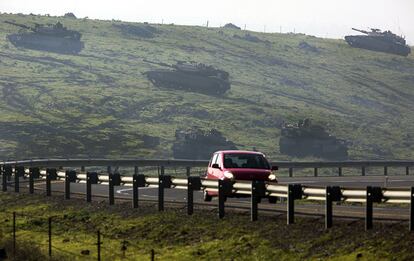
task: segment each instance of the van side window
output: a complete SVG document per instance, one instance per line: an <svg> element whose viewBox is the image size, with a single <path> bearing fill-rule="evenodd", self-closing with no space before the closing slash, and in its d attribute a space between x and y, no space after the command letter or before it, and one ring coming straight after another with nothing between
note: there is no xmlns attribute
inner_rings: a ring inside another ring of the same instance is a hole
<svg viewBox="0 0 414 261"><path fill-rule="evenodd" d="M209 166L211 167L215 162L216 164L218 154L214 154L211 159Z"/></svg>
<svg viewBox="0 0 414 261"><path fill-rule="evenodd" d="M220 154L218 153L217 153L213 164L217 164L220 165L219 162L220 162L219 159Z"/></svg>

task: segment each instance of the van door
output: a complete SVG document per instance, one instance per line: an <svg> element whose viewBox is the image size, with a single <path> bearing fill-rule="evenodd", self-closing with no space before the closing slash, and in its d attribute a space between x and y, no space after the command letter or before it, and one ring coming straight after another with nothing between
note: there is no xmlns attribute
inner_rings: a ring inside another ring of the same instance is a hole
<svg viewBox="0 0 414 261"><path fill-rule="evenodd" d="M216 163L217 159L219 154L217 153L213 155L210 161L208 168L207 174L207 178L212 179L217 179L215 175L215 170L217 169L212 168L212 165Z"/></svg>

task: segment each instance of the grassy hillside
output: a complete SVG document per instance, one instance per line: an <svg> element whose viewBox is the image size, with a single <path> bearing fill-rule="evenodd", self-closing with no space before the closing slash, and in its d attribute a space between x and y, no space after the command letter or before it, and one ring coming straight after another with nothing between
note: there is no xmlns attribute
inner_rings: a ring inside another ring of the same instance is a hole
<svg viewBox="0 0 414 261"><path fill-rule="evenodd" d="M154 38L141 38L124 33L115 25L121 22L0 14L0 158L17 158L59 156L97 156L172 157L171 148L177 127L197 125L204 128L215 127L240 148L256 148L266 153L273 159L290 159L279 153L280 124L284 121L296 121L306 117L329 126L331 133L350 142L350 157L354 159L406 159L414 157L414 55L403 57L351 48L343 40L331 40L296 34L278 34L250 33L264 41L256 43L233 37L237 35L243 36L246 32L230 29L164 25L153 25L159 31ZM231 90L220 97L189 92L156 88L141 74L148 70L159 67L144 60L173 64L180 60L192 60L213 65L230 73ZM2 22L7 20L28 24L61 22L66 26L81 32L85 47L79 55L66 55L16 48L6 39L6 35L18 31L17 27ZM160 144L143 143L147 136L160 137ZM317 49L302 47L302 41Z"/></svg>
<svg viewBox="0 0 414 261"><path fill-rule="evenodd" d="M165 212L157 212L155 205L141 204L139 209L132 209L129 201L109 207L106 201L87 203L82 199L63 201L61 195L46 199L41 195L33 195L9 193L0 193L0 199L5 203L0 206L0 217L3 222L0 228L0 249L5 248L10 258L12 254L12 210L17 212L16 228L16 260L48 260L48 217L52 217L52 260L96 260L97 255L96 242L96 231L100 230L102 234L101 256L103 260L150 260L150 250L155 249L155 260L315 260L349 261L356 260L413 260L412 242L414 235L408 231L406 222L396 223L382 223L376 222L373 230L368 232L364 231L364 220L335 220L334 226L329 231L325 231L322 217L296 217L295 224L287 226L285 214L268 216L261 215L257 222L249 222L249 214L228 212L223 220L219 220L215 211L197 210L191 218L185 213L185 209L167 208ZM90 255L81 255L86 250L90 251Z"/></svg>

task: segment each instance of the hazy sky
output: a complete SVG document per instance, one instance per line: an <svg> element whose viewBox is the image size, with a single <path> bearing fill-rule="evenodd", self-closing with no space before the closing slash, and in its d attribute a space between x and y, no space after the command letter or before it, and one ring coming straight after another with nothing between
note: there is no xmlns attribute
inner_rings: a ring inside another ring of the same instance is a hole
<svg viewBox="0 0 414 261"><path fill-rule="evenodd" d="M370 27L385 29L389 29L396 33L405 35L409 44L414 45L414 0L272 0L210 0L206 1L186 0L149 0L145 1L135 0L72 0L68 1L50 0L0 0L0 11L4 12L61 15L67 12L72 12L78 17L84 17L104 19L118 19L126 21L143 21L159 23L168 23L198 25L205 25L208 20L211 26L219 26L231 22L250 30L272 32L297 32L332 38L341 38L345 35L352 32L349 28L354 27L366 29Z"/></svg>

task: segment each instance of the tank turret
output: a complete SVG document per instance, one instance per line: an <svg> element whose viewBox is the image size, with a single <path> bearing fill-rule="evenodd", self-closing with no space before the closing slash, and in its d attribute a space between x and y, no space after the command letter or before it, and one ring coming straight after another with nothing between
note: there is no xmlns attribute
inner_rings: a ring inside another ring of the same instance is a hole
<svg viewBox="0 0 414 261"><path fill-rule="evenodd" d="M330 134L322 125L313 124L309 118L301 121L296 124L286 124L282 127L280 141L279 139L280 153L297 157L304 157L309 156L323 158L333 160L344 160L348 158L348 149L345 141L338 139Z"/></svg>
<svg viewBox="0 0 414 261"><path fill-rule="evenodd" d="M359 29L353 28L351 29L366 35L355 35L345 36L345 40L350 46L360 48L376 51L390 53L404 56L408 56L411 52L410 46L406 45L406 40L402 37L395 34L390 31L382 31L379 29L371 28L371 31L367 31Z"/></svg>
<svg viewBox="0 0 414 261"><path fill-rule="evenodd" d="M14 46L38 50L69 54L79 53L83 49L84 45L80 40L82 35L77 31L69 30L60 23L44 25L40 24L36 24L33 26L29 26L22 24L15 23L10 21L5 21L5 23L19 27L25 30L29 30L31 32L20 32L17 34L11 34L6 37Z"/></svg>
<svg viewBox="0 0 414 261"><path fill-rule="evenodd" d="M162 69L152 70L145 73L147 77L154 85L158 87L176 89L202 93L212 95L219 95L224 93L230 89L229 73L223 70L217 69L212 66L201 63L180 61L173 65L162 63L158 63L145 60L147 62L168 68L169 69Z"/></svg>
<svg viewBox="0 0 414 261"><path fill-rule="evenodd" d="M180 129L176 130L175 135L176 140L173 145L172 149L174 158L179 159L195 159L204 160L209 158L213 152L220 150L236 149L235 144L224 137L221 132L215 129L203 130L195 126L190 128L184 129Z"/></svg>

